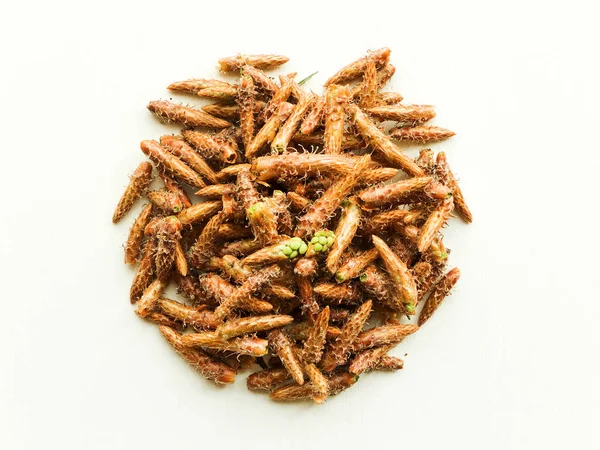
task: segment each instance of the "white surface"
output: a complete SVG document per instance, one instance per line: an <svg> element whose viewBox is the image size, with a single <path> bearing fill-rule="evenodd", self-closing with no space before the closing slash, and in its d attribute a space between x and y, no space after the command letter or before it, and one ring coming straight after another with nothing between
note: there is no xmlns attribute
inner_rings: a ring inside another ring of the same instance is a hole
<svg viewBox="0 0 600 450"><path fill-rule="evenodd" d="M599 405L598 260L597 176L600 168L597 135L600 95L597 15L592 2L512 1L490 2L338 2L226 2L98 2L37 1L4 3L0 31L0 121L3 125L0 230L2 305L0 336L0 449L261 448L267 449L392 448L532 449L598 448ZM434 148L446 150L476 218L471 227L454 220L446 233L452 262L463 270L458 288L426 326L396 351L408 354L403 372L368 374L352 389L322 406L277 404L246 390L243 375L233 387L217 389L194 373L165 345L156 328L136 318L126 298L133 271L122 264L122 244L135 213L113 227L111 214L129 174L143 158L138 141L159 136L163 129L144 108L149 100L170 96L164 88L172 80L213 75L217 57L240 52L280 52L293 58L286 71L298 70L300 77L319 69L310 86L316 89L331 73L371 48L390 46L397 70L393 85L408 101L436 104L439 124L457 131L459 136Z"/></svg>

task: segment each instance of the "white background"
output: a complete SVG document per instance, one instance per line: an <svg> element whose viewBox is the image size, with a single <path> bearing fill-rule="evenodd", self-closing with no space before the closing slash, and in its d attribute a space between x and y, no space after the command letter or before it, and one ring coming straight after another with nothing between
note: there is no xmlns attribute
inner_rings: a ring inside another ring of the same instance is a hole
<svg viewBox="0 0 600 450"><path fill-rule="evenodd" d="M531 449L600 448L599 370L598 203L600 88L598 15L591 1L415 2L128 2L57 2L3 2L0 35L1 210L0 449L262 448L266 449L391 448ZM284 69L304 76L319 70L309 86L316 90L331 73L370 49L389 45L397 71L392 87L404 94L407 102L436 104L437 123L459 132L455 138L439 145L458 174L475 219L470 227L455 219L446 233L452 261L464 273L455 291L425 327L395 350L397 355L407 354L402 372L365 374L354 388L320 406L272 403L263 395L247 392L243 375L233 387L216 388L188 368L163 341L156 328L136 318L127 299L132 269L122 264L122 245L135 212L115 227L109 219L130 173L143 158L138 141L157 137L165 130L144 108L149 100L170 97L165 87L174 80L215 75L217 58L238 52L276 52L293 58Z"/></svg>

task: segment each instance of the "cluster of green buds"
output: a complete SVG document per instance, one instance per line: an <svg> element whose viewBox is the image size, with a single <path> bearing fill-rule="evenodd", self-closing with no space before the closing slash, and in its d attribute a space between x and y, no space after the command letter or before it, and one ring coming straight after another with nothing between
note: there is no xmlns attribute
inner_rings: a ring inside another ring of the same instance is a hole
<svg viewBox="0 0 600 450"><path fill-rule="evenodd" d="M320 252L324 253L328 251L334 241L336 236L334 232L329 230L321 230L314 234L314 235L310 242L308 251L307 256L311 256L315 254Z"/></svg>
<svg viewBox="0 0 600 450"><path fill-rule="evenodd" d="M310 242L313 246L314 252L326 252L330 248L333 243L335 238L335 234L331 231L327 230L323 230L316 233Z"/></svg>
<svg viewBox="0 0 600 450"><path fill-rule="evenodd" d="M293 259L299 255L303 255L308 251L308 246L300 237L294 237L280 244L279 249L282 253L290 259Z"/></svg>

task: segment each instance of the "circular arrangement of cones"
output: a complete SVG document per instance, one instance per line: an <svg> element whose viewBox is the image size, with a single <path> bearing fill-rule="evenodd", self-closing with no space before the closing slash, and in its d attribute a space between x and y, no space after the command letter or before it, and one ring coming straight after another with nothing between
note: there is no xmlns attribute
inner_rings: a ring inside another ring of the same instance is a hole
<svg viewBox="0 0 600 450"><path fill-rule="evenodd" d="M255 369L247 378L248 389L268 391L274 400L314 400L317 404L355 384L362 373L375 370L393 371L403 368L403 360L387 353L427 321L461 276L458 268L447 270L448 254L440 232L454 212L468 222L473 219L444 153L423 149L416 159L405 154L395 141L426 143L451 138L453 131L425 124L436 115L431 105L405 105L399 93L381 91L395 73L388 48L381 48L349 64L326 81L322 96L305 90L294 73L272 79L265 71L285 64L289 58L277 55L238 55L218 61L220 70L240 77L234 82L211 79L193 79L170 84L170 90L216 101L199 109L165 100L151 101L147 108L161 120L183 125L182 134L141 141L142 152L151 160L136 168L112 218L116 224L142 196L150 200L133 223L125 247L125 263L137 266L129 296L138 316L156 324L167 342L204 377L218 384L232 383L240 371ZM164 291L171 282L178 286L179 300L167 298ZM165 187L149 191L155 171ZM396 122L388 132L383 122Z"/></svg>

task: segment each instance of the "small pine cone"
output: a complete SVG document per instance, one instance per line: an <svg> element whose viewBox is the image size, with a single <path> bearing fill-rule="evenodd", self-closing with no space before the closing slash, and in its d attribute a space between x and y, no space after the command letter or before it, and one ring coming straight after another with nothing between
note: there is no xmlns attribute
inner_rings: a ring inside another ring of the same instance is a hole
<svg viewBox="0 0 600 450"><path fill-rule="evenodd" d="M384 306L391 308L396 311L404 311L404 307L402 302L395 290L391 279L381 270L374 266L369 266L364 270L360 276L361 287L369 297L371 297Z"/></svg>
<svg viewBox="0 0 600 450"><path fill-rule="evenodd" d="M194 94L205 89L215 88L221 86L231 86L230 83L221 80L215 79L191 79L183 81L177 82L172 83L166 88L170 90Z"/></svg>
<svg viewBox="0 0 600 450"><path fill-rule="evenodd" d="M165 135L160 138L160 143L173 155L178 158L210 183L216 184L218 181L216 174L204 158L197 153L182 137L178 136Z"/></svg>
<svg viewBox="0 0 600 450"><path fill-rule="evenodd" d="M374 235L372 237L374 245L377 249L384 264L387 272L394 285L395 290L401 297L405 309L408 314L414 314L414 310L417 300L417 290L415 281L406 265L390 248L381 238Z"/></svg>
<svg viewBox="0 0 600 450"><path fill-rule="evenodd" d="M458 268L454 268L448 272L437 284L426 301L419 317L419 325L422 326L431 316L437 309L441 303L448 295L460 277L460 271Z"/></svg>
<svg viewBox="0 0 600 450"><path fill-rule="evenodd" d="M417 283L417 288L432 272L432 266L430 262L424 261L420 261L415 264L411 271Z"/></svg>
<svg viewBox="0 0 600 450"><path fill-rule="evenodd" d="M256 372L248 376L247 381L247 388L250 390L264 390L271 391L275 389L284 382L290 380L291 376L286 368L272 368Z"/></svg>
<svg viewBox="0 0 600 450"><path fill-rule="evenodd" d="M380 347L363 351L355 356L349 368L349 372L353 374L358 375L375 367L379 362L391 349L394 345L386 345Z"/></svg>
<svg viewBox="0 0 600 450"><path fill-rule="evenodd" d="M376 101L376 105L395 105L401 103L403 99L403 97L400 93L396 92L384 92L378 94Z"/></svg>
<svg viewBox="0 0 600 450"><path fill-rule="evenodd" d="M407 141L421 143L426 143L440 141L446 139L455 135L455 133L447 129L434 126L417 126L409 128L401 127L390 130L390 136L395 139L403 141Z"/></svg>
<svg viewBox="0 0 600 450"><path fill-rule="evenodd" d="M344 131L345 116L344 107L350 96L349 89L344 86L329 85L326 93L325 118L324 145L324 153L329 154L340 154L342 151L342 142Z"/></svg>
<svg viewBox="0 0 600 450"><path fill-rule="evenodd" d="M221 100L227 101L231 101L236 99L238 95L238 87L239 86L224 82L219 83L199 90L194 93L199 97L211 98Z"/></svg>
<svg viewBox="0 0 600 450"><path fill-rule="evenodd" d="M427 219L425 223L421 228L417 242L418 250L422 253L428 250L441 229L446 222L454 208L454 204L453 197L449 197L440 203L439 205L431 214Z"/></svg>
<svg viewBox="0 0 600 450"><path fill-rule="evenodd" d="M269 333L269 345L272 350L279 358L294 380L301 386L304 382L304 378L302 368L292 346L292 344L288 336L281 330L275 330Z"/></svg>
<svg viewBox="0 0 600 450"><path fill-rule="evenodd" d="M214 305L206 295L204 291L202 290L200 285L196 276L189 275L187 276L174 276L174 279L178 287L177 292L182 295L196 304L207 304Z"/></svg>
<svg viewBox="0 0 600 450"><path fill-rule="evenodd" d="M323 119L325 108L325 104L326 100L325 96L319 96L316 100L312 107L304 119L301 125L300 129L300 133L304 135L311 134L317 127L321 125Z"/></svg>
<svg viewBox="0 0 600 450"><path fill-rule="evenodd" d="M152 237L147 240L140 263L134 276L130 290L130 299L131 303L135 303L141 296L147 287L152 282L152 278L155 272L155 266L154 264L156 248L156 239Z"/></svg>
<svg viewBox="0 0 600 450"><path fill-rule="evenodd" d="M182 226L180 221L174 216L160 218L154 221L146 227L150 234L155 237L157 244L155 259L156 275L160 280L165 281L169 278L173 264L175 260L175 250L176 244L181 238L180 234Z"/></svg>
<svg viewBox="0 0 600 450"><path fill-rule="evenodd" d="M123 194L113 215L112 222L117 223L131 209L133 205L142 195L152 181L152 165L148 162L142 162L137 168L131 176L129 184Z"/></svg>
<svg viewBox="0 0 600 450"><path fill-rule="evenodd" d="M330 314L330 318L331 322L337 323L341 323L345 322L348 318L350 314L350 311L346 309L340 308L332 308Z"/></svg>
<svg viewBox="0 0 600 450"><path fill-rule="evenodd" d="M292 89L293 79L285 77L281 82L281 84L278 90L272 97L269 101L266 106L259 114L257 118L259 121L265 123L273 114L277 112L282 104L287 101L291 94Z"/></svg>
<svg viewBox="0 0 600 450"><path fill-rule="evenodd" d="M342 328L342 334L332 343L323 357L321 365L324 371L330 372L347 361L349 353L356 338L359 334L366 322L372 310L372 302L369 300L361 305L352 316L350 316Z"/></svg>
<svg viewBox="0 0 600 450"><path fill-rule="evenodd" d="M362 108L368 108L373 106L376 104L377 96L377 92L379 88L377 69L374 59L367 57L366 66L362 82L361 83L359 98L359 103Z"/></svg>
<svg viewBox="0 0 600 450"><path fill-rule="evenodd" d="M237 104L233 104L222 102L218 102L212 104L206 105L201 108L205 112L214 116L234 121L240 118L240 108ZM262 110L266 106L265 102L261 101L254 101L254 107L253 114ZM238 98L241 91L239 88L238 93Z"/></svg>
<svg viewBox="0 0 600 450"><path fill-rule="evenodd" d="M381 49L370 51L367 56L361 58L349 64L341 69L324 83L326 87L333 84L344 84L357 78L365 72L369 60L373 60L378 68L388 63L391 51L389 48L381 48Z"/></svg>
<svg viewBox="0 0 600 450"><path fill-rule="evenodd" d="M220 199L224 195L232 195L235 191L235 184L213 184L215 185L210 185L195 192L196 195L209 199Z"/></svg>
<svg viewBox="0 0 600 450"><path fill-rule="evenodd" d="M445 152L439 152L436 158L435 173L442 183L450 188L453 194L455 208L459 215L468 223L472 223L472 215L465 201L464 196L456 178L452 172L447 162Z"/></svg>
<svg viewBox="0 0 600 450"><path fill-rule="evenodd" d="M195 223L201 222L217 213L222 207L222 201L207 201L201 203L195 204L179 213L177 217L183 225L189 225Z"/></svg>
<svg viewBox="0 0 600 450"><path fill-rule="evenodd" d="M407 336L416 332L420 328L416 325L412 324L402 324L398 325L386 325L377 327L364 331L358 335L353 345L353 352L359 352L369 348L377 347L390 344L397 344Z"/></svg>
<svg viewBox="0 0 600 450"><path fill-rule="evenodd" d="M138 257L140 254L141 246L144 235L144 229L149 222L152 211L152 204L148 204L144 208L132 226L129 233L128 239L124 247L125 249L125 263L133 265L137 262Z"/></svg>
<svg viewBox="0 0 600 450"><path fill-rule="evenodd" d="M255 89L253 79L248 74L242 73L240 80L240 87L238 93L237 103L239 111L240 126L244 147L248 147L254 138L255 130L255 119L254 115L255 111Z"/></svg>
<svg viewBox="0 0 600 450"><path fill-rule="evenodd" d="M262 269L258 270L245 281L241 286L236 289L232 295L223 300L215 311L216 319L222 321L232 313L234 309L238 307L250 298L251 295L276 278L280 277L282 273L281 268L277 265L272 265Z"/></svg>
<svg viewBox="0 0 600 450"><path fill-rule="evenodd" d="M298 225L294 234L299 237L313 236L315 232L325 227L333 214L345 199L352 191L360 178L360 174L370 165L371 161L369 154L359 157L358 161L354 167L354 171L342 177L329 187L321 197L311 206L306 214L298 219Z"/></svg>
<svg viewBox="0 0 600 450"><path fill-rule="evenodd" d="M389 184L370 188L359 193L358 197L363 207L369 209L381 208L395 203L399 203L408 196L421 191L433 181L433 177L415 177Z"/></svg>
<svg viewBox="0 0 600 450"><path fill-rule="evenodd" d="M402 170L409 175L416 177L420 177L424 176L424 172L414 163L412 159L405 155L391 140L385 133L381 131L375 123L363 112L355 105L349 104L346 109L366 143L372 147L393 166Z"/></svg>
<svg viewBox="0 0 600 450"><path fill-rule="evenodd" d="M277 132L282 124L293 112L296 106L286 102L282 102L276 110L268 119L263 126L258 132L250 144L245 148L245 155L247 159L254 158L260 152L264 145L272 142L275 137Z"/></svg>
<svg viewBox="0 0 600 450"><path fill-rule="evenodd" d="M190 326L198 330L214 330L218 325L214 317L213 312L203 307L193 307L161 296L157 301L157 308L167 316L180 322L186 326Z"/></svg>
<svg viewBox="0 0 600 450"><path fill-rule="evenodd" d="M197 349L192 349L185 347L182 343L182 336L169 327L163 326L158 326L161 333L169 343L182 357L187 362L203 376L208 379L213 381L218 384L225 384L232 383L235 378L235 371L225 364L211 357L201 350Z"/></svg>
<svg viewBox="0 0 600 450"><path fill-rule="evenodd" d="M296 275L296 283L298 290L298 295L302 304L302 312L310 321L314 321L319 311L319 306L315 298L311 279L307 277ZM300 258L299 262L303 260L307 258Z"/></svg>
<svg viewBox="0 0 600 450"><path fill-rule="evenodd" d="M231 57L221 58L219 61L219 69L224 72L232 72L238 70L246 65L261 69L268 69L277 67L286 63L290 60L288 57L282 55L268 54L263 54L249 55L240 54Z"/></svg>
<svg viewBox="0 0 600 450"><path fill-rule="evenodd" d="M277 229L277 220L273 210L268 202L264 201L259 201L246 210L246 215L251 226L255 237L259 240L262 245L270 245L280 240L280 239Z"/></svg>
<svg viewBox="0 0 600 450"><path fill-rule="evenodd" d="M313 400L318 404L322 404L326 399L328 395L329 391L329 384L327 378L323 374L316 366L317 365L311 363L304 366L304 370L306 374L309 378L312 385L315 391L315 395L313 396Z"/></svg>
<svg viewBox="0 0 600 450"><path fill-rule="evenodd" d="M307 332L301 355L302 360L306 363L318 363L321 359L325 343L330 316L330 310L328 306L323 309Z"/></svg>
<svg viewBox="0 0 600 450"><path fill-rule="evenodd" d="M402 369L404 365L404 361L402 359L395 357L387 355L381 358L381 359L375 366L372 370L385 371L396 371Z"/></svg>
<svg viewBox="0 0 600 450"><path fill-rule="evenodd" d="M216 239L219 228L225 218L224 214L221 212L214 216L208 221L197 240L190 251L190 262L196 267L201 267L206 264L211 256L212 256L217 244Z"/></svg>
<svg viewBox="0 0 600 450"><path fill-rule="evenodd" d="M248 317L230 320L219 326L215 332L224 339L228 339L245 334L255 333L285 326L293 321L293 317L286 315L267 315L263 316Z"/></svg>
<svg viewBox="0 0 600 450"><path fill-rule="evenodd" d="M252 78L257 89L264 92L266 95L271 96L275 95L279 89L279 87L266 73L261 70L250 65L243 66L243 74L248 75Z"/></svg>
<svg viewBox="0 0 600 450"><path fill-rule="evenodd" d="M261 243L257 240L253 238L249 238L225 243L220 250L220 255L232 255L238 257L245 257L253 254L259 251L263 248ZM282 260L286 258L281 258Z"/></svg>
<svg viewBox="0 0 600 450"><path fill-rule="evenodd" d="M310 400L319 394L311 382L303 385L291 384L281 387L270 393L270 398L277 401L287 401ZM339 372L331 375L331 376L328 380L328 395L331 396L336 395L348 388L358 381L358 376L354 376L344 372Z"/></svg>
<svg viewBox="0 0 600 450"><path fill-rule="evenodd" d="M362 297L359 288L354 284L318 283L320 284L315 285L313 289L315 293L331 305L352 305L358 303Z"/></svg>
<svg viewBox="0 0 600 450"><path fill-rule="evenodd" d="M217 274L210 273L204 275L199 278L200 288L203 292L203 295L212 301L213 303L220 304L233 295L236 290L234 286L226 281ZM237 306L238 309L256 313L265 313L270 312L273 308L270 303L254 297L251 297L241 300Z"/></svg>
<svg viewBox="0 0 600 450"><path fill-rule="evenodd" d="M316 131L310 134L296 133L292 138L292 142L305 148L324 147L325 139L325 132ZM363 149L366 147L365 142L359 137L345 132L342 136L341 141L341 149L344 151Z"/></svg>
<svg viewBox="0 0 600 450"><path fill-rule="evenodd" d="M376 168L369 170L362 174L359 182L359 186L364 187L371 187L371 186L389 181L399 173L398 169L386 167L381 168Z"/></svg>
<svg viewBox="0 0 600 450"><path fill-rule="evenodd" d="M411 218L417 217L413 211L404 209L393 209L376 214L364 221L361 225L361 229L366 233L374 234L392 227L398 223L407 223L406 218L410 216Z"/></svg>
<svg viewBox="0 0 600 450"><path fill-rule="evenodd" d="M431 289L441 277L445 269L447 261L446 260L441 263L437 263L433 262L431 266L431 270L430 274L426 277L422 279L417 278L418 296L418 300L420 303L425 296Z"/></svg>
<svg viewBox="0 0 600 450"><path fill-rule="evenodd" d="M267 340L249 336L235 338L228 340L221 339L215 332L201 332L199 333L190 333L183 336L181 341L184 346L188 348L199 348L230 352L236 353L242 355L246 355L258 357L266 355L268 351L268 342Z"/></svg>
<svg viewBox="0 0 600 450"><path fill-rule="evenodd" d="M300 276L305 277L311 277L317 274L318 268L318 263L316 259L312 258L302 258L297 261L294 269L294 273Z"/></svg>
<svg viewBox="0 0 600 450"><path fill-rule="evenodd" d="M335 232L336 237L327 256L326 263L327 270L332 274L335 274L340 264L342 256L352 241L358 228L361 218L361 208L356 204L356 200L353 196L344 206L343 212Z"/></svg>
<svg viewBox="0 0 600 450"><path fill-rule="evenodd" d="M148 104L147 108L163 121L167 123L179 123L191 127L227 128L231 126L231 123L222 119L210 115L202 111L164 100L153 101Z"/></svg>
<svg viewBox="0 0 600 450"><path fill-rule="evenodd" d="M157 169L159 176L163 182L167 191L179 198L182 204L182 209L190 207L192 205L190 200L187 194L180 184L173 178L168 174L164 168L161 167Z"/></svg>
<svg viewBox="0 0 600 450"><path fill-rule="evenodd" d="M336 273L335 276L337 282L342 283L346 281L359 276L363 269L376 260L379 256L379 254L375 248L371 249L348 259Z"/></svg>
<svg viewBox="0 0 600 450"><path fill-rule="evenodd" d="M436 113L434 107L430 105L404 105L396 104L394 105L384 105L371 108L366 110L369 114L382 120L393 120L398 122L421 123L429 120L435 117Z"/></svg>
<svg viewBox="0 0 600 450"><path fill-rule="evenodd" d="M426 174L430 176L434 176L435 172L434 152L430 149L421 149L418 158L416 159L416 163Z"/></svg>
<svg viewBox="0 0 600 450"><path fill-rule="evenodd" d="M239 202L243 205L245 209L252 207L255 203L259 202L261 198L255 185L255 176L249 171L251 170L244 169L237 174L236 189L236 195Z"/></svg>
<svg viewBox="0 0 600 450"><path fill-rule="evenodd" d="M205 158L223 164L235 164L238 158L238 154L236 146L232 144L232 142L222 138L221 136L189 129L184 129L181 132L184 139L201 155Z"/></svg>
<svg viewBox="0 0 600 450"><path fill-rule="evenodd" d="M150 311L142 318L148 321L160 326L165 326L171 328L180 332L182 332L184 328L182 324L179 322L159 312L154 311ZM141 317L136 309L136 316Z"/></svg>
<svg viewBox="0 0 600 450"><path fill-rule="evenodd" d="M271 148L272 152L284 152L287 148L294 134L300 125L301 120L313 106L315 102L315 98L314 94L309 94L302 97L293 112L281 127L271 144Z"/></svg>
<svg viewBox="0 0 600 450"><path fill-rule="evenodd" d="M180 159L169 152L158 143L158 142L150 140L141 141L140 148L157 166L161 165L170 173L174 176L193 186L201 188L207 185L198 174L184 163Z"/></svg>
<svg viewBox="0 0 600 450"><path fill-rule="evenodd" d="M145 317L150 311L154 311L156 308L158 300L162 293L166 287L166 282L159 279L155 279L145 290L138 302L137 307L138 305L137 312L140 317Z"/></svg>
<svg viewBox="0 0 600 450"><path fill-rule="evenodd" d="M356 163L358 158L342 155L331 155L290 152L282 155L258 157L252 161L252 172L258 174L258 180L263 181L283 178L300 179L298 178L317 176L344 175L352 172Z"/></svg>
<svg viewBox="0 0 600 450"><path fill-rule="evenodd" d="M181 199L178 195L171 192L165 191L149 191L147 194L148 199L159 209L168 214L176 214L184 209L183 203Z"/></svg>

